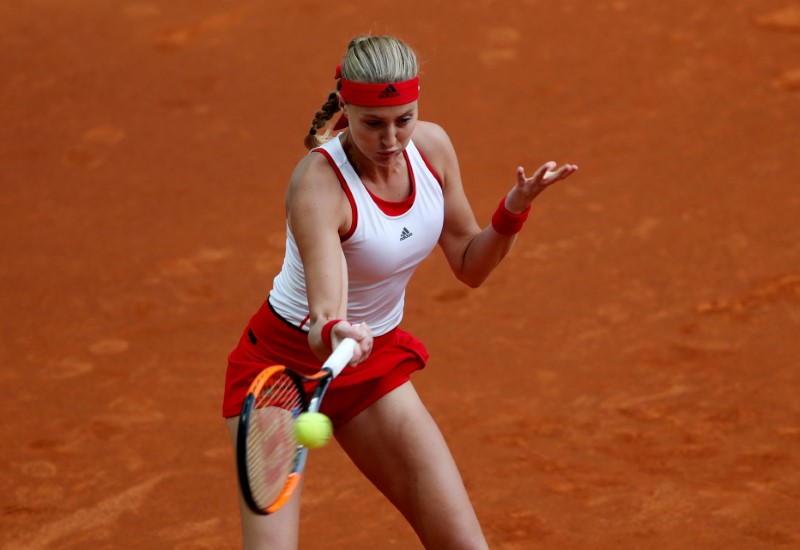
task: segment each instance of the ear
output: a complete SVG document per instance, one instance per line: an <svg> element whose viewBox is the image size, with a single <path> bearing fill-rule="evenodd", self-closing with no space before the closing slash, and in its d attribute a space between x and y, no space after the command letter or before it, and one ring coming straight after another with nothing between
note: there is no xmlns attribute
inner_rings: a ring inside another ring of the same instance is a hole
<svg viewBox="0 0 800 550"><path fill-rule="evenodd" d="M337 91L336 93L338 101L339 107L342 111L343 110L346 103L342 97L340 92Z"/></svg>

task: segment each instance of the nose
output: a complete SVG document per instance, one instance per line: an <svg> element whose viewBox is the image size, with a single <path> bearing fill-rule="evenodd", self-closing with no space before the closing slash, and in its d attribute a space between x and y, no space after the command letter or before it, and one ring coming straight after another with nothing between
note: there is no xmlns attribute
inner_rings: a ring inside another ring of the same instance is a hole
<svg viewBox="0 0 800 550"><path fill-rule="evenodd" d="M391 149L397 142L397 131L396 127L392 124L386 126L386 129L381 138L381 142L384 148Z"/></svg>

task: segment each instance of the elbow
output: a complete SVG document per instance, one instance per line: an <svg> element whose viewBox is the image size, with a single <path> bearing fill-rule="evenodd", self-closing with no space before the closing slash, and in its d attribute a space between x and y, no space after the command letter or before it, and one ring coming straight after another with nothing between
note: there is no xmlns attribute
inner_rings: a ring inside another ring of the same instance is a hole
<svg viewBox="0 0 800 550"><path fill-rule="evenodd" d="M483 272L479 269L476 269L474 265L468 264L467 257L467 253L469 249L469 243L460 258L460 261L458 265L451 265L452 270L457 279L469 287L474 289L480 287L487 278L490 272Z"/></svg>
<svg viewBox="0 0 800 550"><path fill-rule="evenodd" d="M461 282L473 289L479 288L486 280L488 276L477 276L465 274L461 274L456 278Z"/></svg>

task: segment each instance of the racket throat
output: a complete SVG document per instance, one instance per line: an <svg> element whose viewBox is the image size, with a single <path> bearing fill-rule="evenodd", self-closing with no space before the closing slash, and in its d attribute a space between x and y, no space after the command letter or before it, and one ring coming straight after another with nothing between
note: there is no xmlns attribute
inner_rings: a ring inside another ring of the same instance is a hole
<svg viewBox="0 0 800 550"><path fill-rule="evenodd" d="M306 411L309 412L319 412L321 402L329 386L333 379L333 377L330 373L330 369L323 369L328 371L328 375L321 378L314 392L309 401Z"/></svg>

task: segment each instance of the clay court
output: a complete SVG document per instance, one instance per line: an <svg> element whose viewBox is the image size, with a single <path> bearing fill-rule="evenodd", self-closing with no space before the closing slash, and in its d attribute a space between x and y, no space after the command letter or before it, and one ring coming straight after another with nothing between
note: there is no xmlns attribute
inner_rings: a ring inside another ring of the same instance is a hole
<svg viewBox="0 0 800 550"><path fill-rule="evenodd" d="M283 193L313 115L333 86L333 71L353 34L397 34L417 49L422 61L421 116L446 128L458 151L467 194L482 225L512 184L517 164L532 169L549 160L579 163L581 172L540 196L513 253L483 287L473 291L455 281L439 251L421 266L409 289L404 327L424 339L433 358L414 381L451 445L491 546L496 549L786 549L800 547L800 82L800 3L794 0L559 1L520 0L368 2L209 0L31 0L0 5L0 228L2 271L0 546L4 549L235 549L240 543L234 464L220 410L226 358L281 265L284 240ZM333 445L312 453L304 499L301 549L419 548L411 529Z"/></svg>

